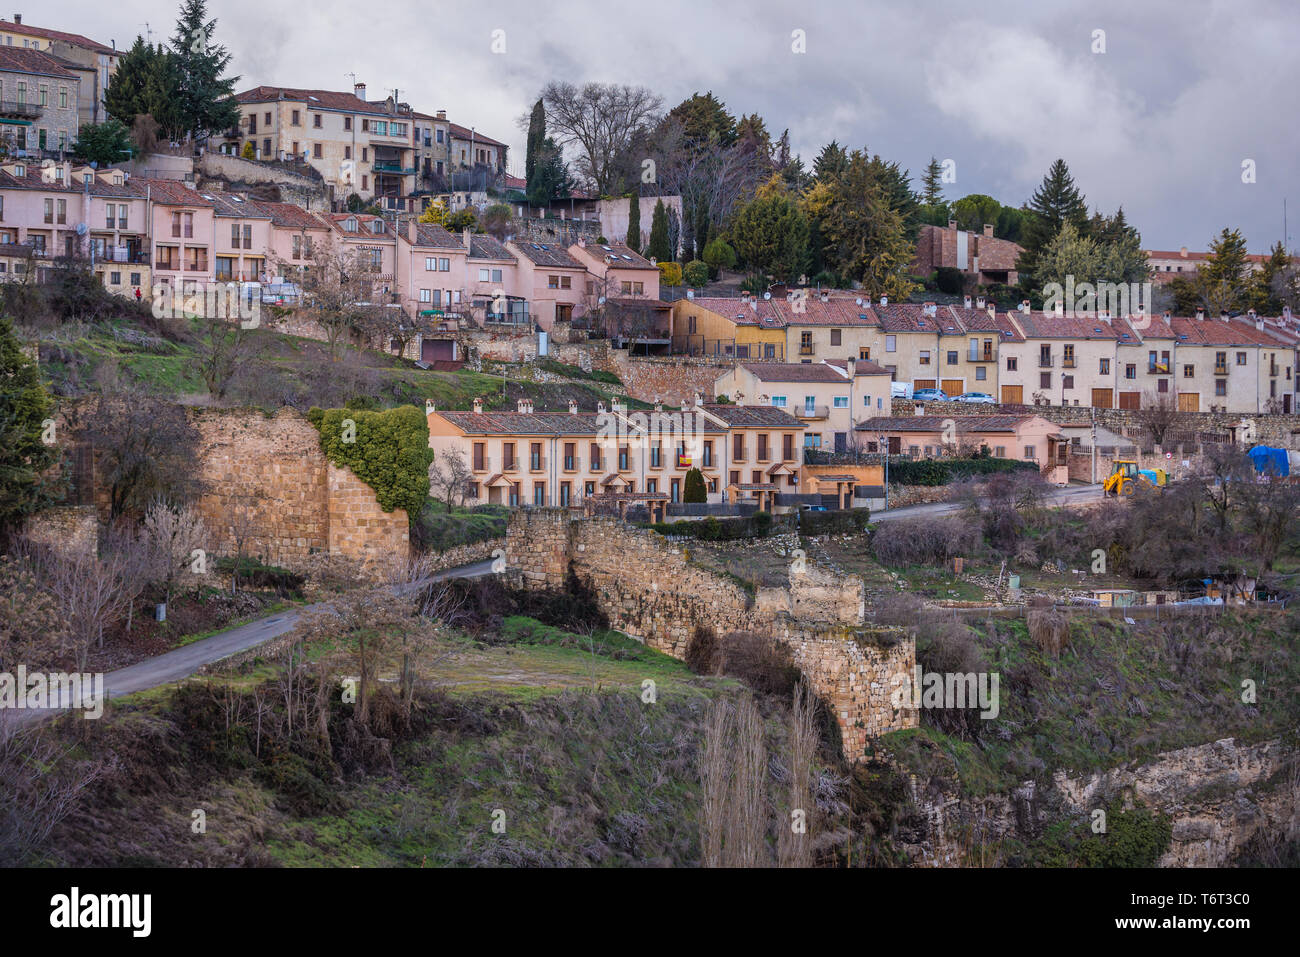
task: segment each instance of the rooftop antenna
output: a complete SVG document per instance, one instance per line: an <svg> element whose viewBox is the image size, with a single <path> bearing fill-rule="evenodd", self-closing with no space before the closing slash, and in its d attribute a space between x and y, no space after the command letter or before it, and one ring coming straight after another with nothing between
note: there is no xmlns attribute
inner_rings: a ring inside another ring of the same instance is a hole
<svg viewBox="0 0 1300 957"><path fill-rule="evenodd" d="M145 21L144 25L146 29L146 42L152 47L152 42L151 38L152 32L149 23Z"/></svg>

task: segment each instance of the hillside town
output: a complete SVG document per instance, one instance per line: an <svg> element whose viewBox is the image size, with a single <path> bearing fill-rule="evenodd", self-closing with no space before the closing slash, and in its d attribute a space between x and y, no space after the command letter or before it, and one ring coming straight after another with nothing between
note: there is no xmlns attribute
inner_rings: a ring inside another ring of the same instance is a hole
<svg viewBox="0 0 1300 957"><path fill-rule="evenodd" d="M956 188L950 160L931 156L920 175L864 146L851 122L802 155L776 109L746 114L710 91L550 79L518 101L516 130L440 101L350 72L350 89L317 89L308 75L239 76L241 33L212 0L181 0L174 34L125 25L117 38L45 9L0 20L0 803L0 863L31 867L654 866L695 867L1284 867L1300 861L1295 735L1300 521L1300 261L1288 244L1233 222L1205 224L1178 249L1145 248L1140 223L1091 203L1063 157L1014 202Z"/></svg>

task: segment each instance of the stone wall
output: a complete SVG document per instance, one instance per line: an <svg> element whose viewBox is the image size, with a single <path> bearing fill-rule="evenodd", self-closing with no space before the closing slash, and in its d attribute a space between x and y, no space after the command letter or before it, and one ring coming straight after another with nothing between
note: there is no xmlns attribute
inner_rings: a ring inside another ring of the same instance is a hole
<svg viewBox="0 0 1300 957"><path fill-rule="evenodd" d="M478 542L456 546L441 552L433 552L429 554L429 566L431 571L439 571L477 563L494 557L498 549L503 553L506 547L506 538L494 538Z"/></svg>
<svg viewBox="0 0 1300 957"><path fill-rule="evenodd" d="M862 581L811 565L803 572L792 572L788 587L760 588L752 595L738 583L690 561L689 548L676 545L651 530L632 528L612 519L571 519L566 509L524 508L511 513L506 545L507 574L521 587L558 590L564 587L570 568L594 593L611 626L681 660L697 627L710 628L719 635L742 630L765 634L786 645L815 690L836 712L847 759L863 759L869 739L889 731L917 726L917 711L894 708L889 700L895 674L910 674L915 662L915 641L894 630L863 625L865 592Z"/></svg>
<svg viewBox="0 0 1300 957"><path fill-rule="evenodd" d="M44 509L28 519L25 529L26 537L34 543L50 548L54 552L65 557L93 556L97 553L98 539L98 520L95 506L61 506Z"/></svg>
<svg viewBox="0 0 1300 957"><path fill-rule="evenodd" d="M276 163L245 159L241 157L217 152L206 152L197 160L197 171L200 177L200 186L203 179L219 180L228 189L248 189L265 199L292 203L315 213L329 213L331 209L328 192L323 180L311 166L303 166L300 173ZM266 187L273 187L275 194L273 199L266 192Z"/></svg>

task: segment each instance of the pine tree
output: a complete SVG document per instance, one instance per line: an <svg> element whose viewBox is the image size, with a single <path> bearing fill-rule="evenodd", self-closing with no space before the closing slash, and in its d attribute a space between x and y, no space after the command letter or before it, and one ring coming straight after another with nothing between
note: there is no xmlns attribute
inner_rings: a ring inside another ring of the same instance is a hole
<svg viewBox="0 0 1300 957"><path fill-rule="evenodd" d="M942 167L933 155L922 178L922 197L924 204L930 207L936 207L944 203L942 179Z"/></svg>
<svg viewBox="0 0 1300 957"><path fill-rule="evenodd" d="M629 206L628 228L626 238L626 245L639 253L641 241L639 197L636 192L628 194Z"/></svg>
<svg viewBox="0 0 1300 957"><path fill-rule="evenodd" d="M212 42L218 20L207 20L206 0L183 0L175 35L171 41L180 91L179 115L182 130L200 140L215 132L238 126L240 111L234 98L234 86L240 77L222 77L233 56L223 46Z"/></svg>
<svg viewBox="0 0 1300 957"><path fill-rule="evenodd" d="M654 210L649 240L646 250L646 257L659 262L671 262L673 257L670 243L666 208L662 200L658 200Z"/></svg>
<svg viewBox="0 0 1300 957"><path fill-rule="evenodd" d="M1023 287L1029 288L1038 283L1034 273L1037 258L1041 250L1054 240L1067 222L1073 224L1082 236L1089 233L1086 199L1076 186L1064 160L1058 158L1052 165L1028 204L1029 219L1024 228L1023 253L1017 263Z"/></svg>
<svg viewBox="0 0 1300 957"><path fill-rule="evenodd" d="M1225 227L1211 245L1207 260L1197 271L1193 280L1204 307L1213 314L1224 311L1231 312L1247 308L1248 288L1251 283L1246 242L1239 230L1230 230Z"/></svg>
<svg viewBox="0 0 1300 957"><path fill-rule="evenodd" d="M536 154L534 167L527 180L527 197L530 204L543 207L556 199L568 198L570 191L570 178L562 157L561 150L552 138L547 137Z"/></svg>
<svg viewBox="0 0 1300 957"><path fill-rule="evenodd" d="M42 475L58 462L56 446L43 443L44 422L50 415L54 406L41 383L38 367L23 351L8 319L0 317L0 529L10 529L49 500L50 487Z"/></svg>
<svg viewBox="0 0 1300 957"><path fill-rule="evenodd" d="M1272 248L1261 269L1252 275L1251 306L1263 315L1279 316L1284 307L1290 306L1294 310L1297 305L1297 297L1300 292L1297 282L1297 268L1280 240Z"/></svg>
<svg viewBox="0 0 1300 957"><path fill-rule="evenodd" d="M148 112L144 105L145 88L157 51L151 46L146 44L143 37L138 35L133 45L123 53L113 77L113 81L104 92L105 105L109 114L129 127L139 113Z"/></svg>
<svg viewBox="0 0 1300 957"><path fill-rule="evenodd" d="M546 143L546 123L544 103L540 97L534 105L530 116L526 146L526 155L525 178L527 183L531 184L539 155Z"/></svg>
<svg viewBox="0 0 1300 957"><path fill-rule="evenodd" d="M814 163L813 169L814 177L820 182L837 176L844 172L848 165L848 156L846 150L833 140L823 148Z"/></svg>

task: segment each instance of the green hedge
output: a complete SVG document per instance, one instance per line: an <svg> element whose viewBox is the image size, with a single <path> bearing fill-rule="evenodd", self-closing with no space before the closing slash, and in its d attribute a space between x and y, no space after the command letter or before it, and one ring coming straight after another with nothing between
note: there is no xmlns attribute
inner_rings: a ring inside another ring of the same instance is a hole
<svg viewBox="0 0 1300 957"><path fill-rule="evenodd" d="M688 536L707 541L718 541L759 538L766 537L772 530L774 523L773 516L766 512L756 512L753 516L719 519L712 515L700 520L690 520L672 523L664 522L647 525L664 535Z"/></svg>
<svg viewBox="0 0 1300 957"><path fill-rule="evenodd" d="M942 486L971 476L1018 471L1038 471L1038 466L1033 462L1004 458L978 457L977 458L911 459L891 459L889 465L889 480L891 484L927 486Z"/></svg>
<svg viewBox="0 0 1300 957"><path fill-rule="evenodd" d="M348 409L323 410L313 407L306 416L321 432L321 448L334 465L348 468L375 491L378 502L383 510L390 512L397 508L405 509L412 521L421 513L429 494L428 469L435 455L429 447L427 422L423 411L412 406L401 406L380 412ZM354 434L349 434L345 424L350 421L354 424Z"/></svg>

